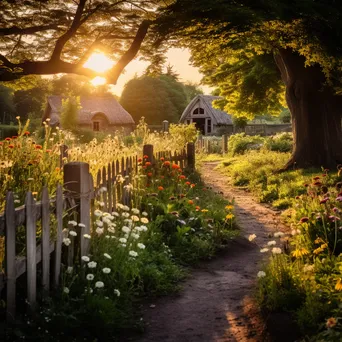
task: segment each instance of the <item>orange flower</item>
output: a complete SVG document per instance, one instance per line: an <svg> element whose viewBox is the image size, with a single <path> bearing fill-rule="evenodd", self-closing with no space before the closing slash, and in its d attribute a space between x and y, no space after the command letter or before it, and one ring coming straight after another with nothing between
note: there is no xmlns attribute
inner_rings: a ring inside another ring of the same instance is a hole
<svg viewBox="0 0 342 342"><path fill-rule="evenodd" d="M42 149L42 146L40 145L36 145L35 148L38 149Z"/></svg>
<svg viewBox="0 0 342 342"><path fill-rule="evenodd" d="M12 139L8 137L5 138L6 141L10 141Z"/></svg>
<svg viewBox="0 0 342 342"><path fill-rule="evenodd" d="M158 190L161 191L165 189L161 186L158 186Z"/></svg>
<svg viewBox="0 0 342 342"><path fill-rule="evenodd" d="M17 139L19 137L17 136L12 136L12 139Z"/></svg>
<svg viewBox="0 0 342 342"><path fill-rule="evenodd" d="M186 178L185 175L181 175L180 174L179 179L185 179Z"/></svg>
<svg viewBox="0 0 342 342"><path fill-rule="evenodd" d="M61 168L57 167L54 169L58 172L61 170L59 169Z"/></svg>
<svg viewBox="0 0 342 342"><path fill-rule="evenodd" d="M0 142L0 145L3 145L3 142Z"/></svg>
<svg viewBox="0 0 342 342"><path fill-rule="evenodd" d="M170 166L170 161L165 161L163 164L163 166Z"/></svg>
<svg viewBox="0 0 342 342"><path fill-rule="evenodd" d="M164 161L165 159L166 158L162 157L161 156L160 161Z"/></svg>
<svg viewBox="0 0 342 342"><path fill-rule="evenodd" d="M140 158L138 158L138 163L142 162L142 159Z"/></svg>
<svg viewBox="0 0 342 342"><path fill-rule="evenodd" d="M141 167L144 169L148 168L144 165L144 166Z"/></svg>
<svg viewBox="0 0 342 342"><path fill-rule="evenodd" d="M9 148L13 149L15 147L13 146L15 145L12 144L8 145L8 147Z"/></svg>
<svg viewBox="0 0 342 342"><path fill-rule="evenodd" d="M189 204L191 205L194 204L193 200L189 200L188 203Z"/></svg>
<svg viewBox="0 0 342 342"><path fill-rule="evenodd" d="M29 131L25 131L24 134L25 135L30 135L30 132Z"/></svg>
<svg viewBox="0 0 342 342"><path fill-rule="evenodd" d="M179 165L175 164L172 164L172 169L179 169L180 168Z"/></svg>
<svg viewBox="0 0 342 342"><path fill-rule="evenodd" d="M327 318L326 327L329 329L333 328L337 323L337 321L334 317L330 317L328 320Z"/></svg>
<svg viewBox="0 0 342 342"><path fill-rule="evenodd" d="M51 149L47 149L46 152L49 153L53 151Z"/></svg>
<svg viewBox="0 0 342 342"><path fill-rule="evenodd" d="M146 162L145 165L147 166L151 166L152 165L151 162Z"/></svg>
<svg viewBox="0 0 342 342"><path fill-rule="evenodd" d="M195 187L195 184L191 184L190 187L193 188Z"/></svg>
<svg viewBox="0 0 342 342"><path fill-rule="evenodd" d="M188 181L184 183L187 185L189 185L192 184Z"/></svg>
<svg viewBox="0 0 342 342"><path fill-rule="evenodd" d="M198 211L200 210L200 206L196 206L195 208L197 212Z"/></svg>
<svg viewBox="0 0 342 342"><path fill-rule="evenodd" d="M148 156L146 155L143 156L144 159L148 159Z"/></svg>
<svg viewBox="0 0 342 342"><path fill-rule="evenodd" d="M153 173L152 175L152 172L151 172L147 173L148 178L149 177L152 177Z"/></svg>

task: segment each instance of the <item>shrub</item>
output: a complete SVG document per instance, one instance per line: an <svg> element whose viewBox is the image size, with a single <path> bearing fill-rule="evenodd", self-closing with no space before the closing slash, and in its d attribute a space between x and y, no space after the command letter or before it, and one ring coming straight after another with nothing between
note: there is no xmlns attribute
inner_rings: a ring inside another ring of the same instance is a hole
<svg viewBox="0 0 342 342"><path fill-rule="evenodd" d="M293 138L291 133L280 133L273 136L269 137L266 138L264 144L264 148L270 151L285 152L291 152L293 148Z"/></svg>
<svg viewBox="0 0 342 342"><path fill-rule="evenodd" d="M249 136L244 133L239 133L230 136L228 142L228 150L230 155L234 156L238 154L244 154L246 151L251 150L260 150L265 139L260 136Z"/></svg>

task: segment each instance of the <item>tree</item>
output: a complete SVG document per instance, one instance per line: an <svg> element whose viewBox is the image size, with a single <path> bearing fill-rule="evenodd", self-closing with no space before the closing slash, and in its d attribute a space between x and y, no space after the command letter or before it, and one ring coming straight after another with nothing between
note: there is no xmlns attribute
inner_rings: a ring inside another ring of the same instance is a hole
<svg viewBox="0 0 342 342"><path fill-rule="evenodd" d="M125 86L121 96L120 103L132 116L137 123L143 115L148 124L161 124L162 120L167 120L170 122L177 122L189 101L187 94L187 89L185 85L166 74L163 74L158 77L144 76L130 80Z"/></svg>
<svg viewBox="0 0 342 342"><path fill-rule="evenodd" d="M63 98L62 102L62 106L60 118L60 122L62 129L74 130L78 123L78 113L81 107L80 102L80 98L78 97L71 97L64 100Z"/></svg>
<svg viewBox="0 0 342 342"><path fill-rule="evenodd" d="M118 78L126 66L136 55L141 47L146 53L152 49L142 46L144 40L150 41L154 36L152 27L156 17L158 8L166 5L169 1L119 0L90 0L36 1L32 0L20 1L3 0L0 4L0 51L0 81L8 81L18 79L25 75L36 75L66 73L73 73L89 77L106 76L109 82L115 84ZM115 58L117 62L107 73L94 71L82 66L95 49L100 49Z"/></svg>
<svg viewBox="0 0 342 342"><path fill-rule="evenodd" d="M294 137L294 148L292 157L285 169L296 163L298 167L317 166L330 167L342 162L342 135L341 124L342 86L341 82L342 62L342 22L340 18L342 3L338 1L324 0L303 0L299 1L285 0L261 1L242 0L238 1L228 0L177 0L164 11L164 19L160 21L159 28L160 35L181 43L192 50L192 59L195 66L199 66L205 77L205 82L211 85L219 85L220 93L226 100L217 102L228 112L236 115L252 117L256 114L280 112L285 100L291 113Z"/></svg>

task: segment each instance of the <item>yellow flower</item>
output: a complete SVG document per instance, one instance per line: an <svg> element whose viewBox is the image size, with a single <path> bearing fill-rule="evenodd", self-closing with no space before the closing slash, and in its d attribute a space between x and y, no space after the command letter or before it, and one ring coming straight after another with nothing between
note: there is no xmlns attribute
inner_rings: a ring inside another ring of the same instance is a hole
<svg viewBox="0 0 342 342"><path fill-rule="evenodd" d="M234 215L232 214L228 214L227 216L226 214L226 219L229 220L234 218Z"/></svg>
<svg viewBox="0 0 342 342"><path fill-rule="evenodd" d="M324 251L324 249L320 247L319 247L313 251L314 254L318 254Z"/></svg>
<svg viewBox="0 0 342 342"><path fill-rule="evenodd" d="M342 279L340 278L339 278L335 286L335 290L340 291L342 291Z"/></svg>
<svg viewBox="0 0 342 342"><path fill-rule="evenodd" d="M320 237L318 238L314 241L315 244L324 243L324 242Z"/></svg>
<svg viewBox="0 0 342 342"><path fill-rule="evenodd" d="M337 324L337 320L333 317L329 317L331 318L327 319L326 326L328 329L332 328Z"/></svg>
<svg viewBox="0 0 342 342"><path fill-rule="evenodd" d="M299 258L310 253L309 252L306 248L299 248L301 249L297 249L292 252L292 254L294 257Z"/></svg>
<svg viewBox="0 0 342 342"><path fill-rule="evenodd" d="M228 205L224 208L227 210L232 210L233 208L233 206L232 205Z"/></svg>
<svg viewBox="0 0 342 342"><path fill-rule="evenodd" d="M320 247L323 249L327 248L328 246L326 243L324 245L323 243Z"/></svg>
<svg viewBox="0 0 342 342"><path fill-rule="evenodd" d="M206 209L202 209L201 212L204 213L208 212L208 210Z"/></svg>

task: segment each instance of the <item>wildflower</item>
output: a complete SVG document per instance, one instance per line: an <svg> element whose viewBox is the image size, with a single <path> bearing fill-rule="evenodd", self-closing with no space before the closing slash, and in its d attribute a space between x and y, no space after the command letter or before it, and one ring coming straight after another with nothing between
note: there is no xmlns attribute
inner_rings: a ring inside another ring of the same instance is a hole
<svg viewBox="0 0 342 342"><path fill-rule="evenodd" d="M98 217L101 217L102 215L102 211L97 209L94 211L94 215Z"/></svg>
<svg viewBox="0 0 342 342"><path fill-rule="evenodd" d="M266 244L269 246L271 246L276 245L276 241L272 240L274 241L270 241Z"/></svg>
<svg viewBox="0 0 342 342"><path fill-rule="evenodd" d="M68 287L64 287L63 292L67 294L69 294L70 291Z"/></svg>
<svg viewBox="0 0 342 342"><path fill-rule="evenodd" d="M129 255L133 257L137 257L138 255L138 253L132 250L130 252L129 250Z"/></svg>
<svg viewBox="0 0 342 342"><path fill-rule="evenodd" d="M71 242L70 238L63 238L63 243L67 246L68 246L72 243Z"/></svg>
<svg viewBox="0 0 342 342"><path fill-rule="evenodd" d="M198 211L200 210L200 206L196 206L195 208L197 212Z"/></svg>
<svg viewBox="0 0 342 342"><path fill-rule="evenodd" d="M331 318L328 318L326 323L326 327L329 329L333 328L337 323L337 320L333 317L329 317Z"/></svg>
<svg viewBox="0 0 342 342"><path fill-rule="evenodd" d="M324 204L325 203L330 199L327 197L325 198L321 200L320 199L320 204Z"/></svg>
<svg viewBox="0 0 342 342"><path fill-rule="evenodd" d="M312 252L317 255L324 251L324 249L320 247L317 248Z"/></svg>
<svg viewBox="0 0 342 342"><path fill-rule="evenodd" d="M88 234L84 234L83 237L87 239L91 239L91 236Z"/></svg>
<svg viewBox="0 0 342 342"><path fill-rule="evenodd" d="M96 262L92 261L87 264L89 268L96 268L97 264Z"/></svg>
<svg viewBox="0 0 342 342"><path fill-rule="evenodd" d="M164 190L163 186L158 186L158 190L160 191Z"/></svg>
<svg viewBox="0 0 342 342"><path fill-rule="evenodd" d="M95 288L103 288L104 287L104 283L101 281L99 281L95 283Z"/></svg>
<svg viewBox="0 0 342 342"><path fill-rule="evenodd" d="M170 166L170 161L165 161L163 164L163 166Z"/></svg>
<svg viewBox="0 0 342 342"><path fill-rule="evenodd" d="M140 226L141 231L142 231L146 232L148 229L146 226L142 225L143 226Z"/></svg>
<svg viewBox="0 0 342 342"><path fill-rule="evenodd" d="M138 163L141 163L142 161L142 159L140 158L138 158Z"/></svg>
<svg viewBox="0 0 342 342"><path fill-rule="evenodd" d="M294 236L300 234L301 234L301 230L297 229L293 229L291 232L291 235Z"/></svg>
<svg viewBox="0 0 342 342"><path fill-rule="evenodd" d="M148 157L149 156L145 155L144 154L143 159L148 159Z"/></svg>
<svg viewBox="0 0 342 342"><path fill-rule="evenodd" d="M148 216L148 213L144 211L143 213L142 211L142 215L146 217Z"/></svg>
<svg viewBox="0 0 342 342"><path fill-rule="evenodd" d="M145 245L141 243L139 243L138 242L137 247L141 249L145 249Z"/></svg>
<svg viewBox="0 0 342 342"><path fill-rule="evenodd" d="M335 289L338 291L342 291L342 279L340 278L339 278L335 286Z"/></svg>
<svg viewBox="0 0 342 342"><path fill-rule="evenodd" d="M9 148L13 149L15 147L13 146L15 145L12 144L8 145L8 147Z"/></svg>
<svg viewBox="0 0 342 342"><path fill-rule="evenodd" d="M193 188L195 187L195 184L191 184L190 187Z"/></svg>
<svg viewBox="0 0 342 342"><path fill-rule="evenodd" d="M29 131L25 131L24 134L25 135L27 136L31 134L30 133Z"/></svg>
<svg viewBox="0 0 342 342"><path fill-rule="evenodd" d="M276 232L275 234L274 232L274 237L278 238L279 236L279 238L284 236L285 234L282 232Z"/></svg>
<svg viewBox="0 0 342 342"><path fill-rule="evenodd" d="M69 220L68 225L77 226L77 222L75 221L70 221Z"/></svg>
<svg viewBox="0 0 342 342"><path fill-rule="evenodd" d="M137 222L140 220L138 216L134 215L130 218L132 218L132 221Z"/></svg>
<svg viewBox="0 0 342 342"><path fill-rule="evenodd" d="M7 141L11 141L12 139L8 137L6 137L5 140Z"/></svg>
<svg viewBox="0 0 342 342"><path fill-rule="evenodd" d="M180 166L176 164L172 164L172 169L179 169L180 167Z"/></svg>
<svg viewBox="0 0 342 342"><path fill-rule="evenodd" d="M67 270L65 271L69 274L71 274L73 270L73 267L72 266L68 266Z"/></svg>
<svg viewBox="0 0 342 342"><path fill-rule="evenodd" d="M342 200L342 196L338 196L336 199L336 201L337 201L341 202Z"/></svg>
<svg viewBox="0 0 342 342"><path fill-rule="evenodd" d="M281 254L282 253L281 248L275 247L273 248L272 249L272 254Z"/></svg>
<svg viewBox="0 0 342 342"><path fill-rule="evenodd" d="M188 203L189 204L191 205L194 204L193 200L189 200Z"/></svg>
<svg viewBox="0 0 342 342"><path fill-rule="evenodd" d="M259 271L257 274L257 277L260 278L267 276L265 275L267 274L263 271Z"/></svg>
<svg viewBox="0 0 342 342"><path fill-rule="evenodd" d="M187 177L185 175L181 175L180 174L179 179L185 179Z"/></svg>
<svg viewBox="0 0 342 342"><path fill-rule="evenodd" d="M227 214L225 218L228 220L235 218L234 217L234 215L230 213L231 214Z"/></svg>
<svg viewBox="0 0 342 342"><path fill-rule="evenodd" d="M139 239L140 235L138 234L133 233L131 234L132 238L133 238L137 240Z"/></svg>
<svg viewBox="0 0 342 342"><path fill-rule="evenodd" d="M77 236L77 232L72 230L69 232L70 235L74 237Z"/></svg>
<svg viewBox="0 0 342 342"><path fill-rule="evenodd" d="M310 272L314 270L314 265L311 265L305 264L303 270L304 273Z"/></svg>
<svg viewBox="0 0 342 342"><path fill-rule="evenodd" d="M256 238L256 234L252 234L248 236L248 240L251 242L252 241Z"/></svg>
<svg viewBox="0 0 342 342"><path fill-rule="evenodd" d="M303 217L300 219L300 223L305 223L309 221L309 218L307 217Z"/></svg>
<svg viewBox="0 0 342 342"><path fill-rule="evenodd" d="M91 259L87 256L82 256L81 259L85 262L89 262L90 260Z"/></svg>
<svg viewBox="0 0 342 342"><path fill-rule="evenodd" d="M149 221L146 217L143 217L139 220L144 224L150 223L149 222Z"/></svg>
<svg viewBox="0 0 342 342"><path fill-rule="evenodd" d="M305 255L308 255L309 253L309 251L305 248L299 248L301 249L297 249L292 252L292 255L297 258L299 258Z"/></svg>
<svg viewBox="0 0 342 342"><path fill-rule="evenodd" d="M312 184L316 186L320 186L323 184L319 181L317 181Z"/></svg>
<svg viewBox="0 0 342 342"><path fill-rule="evenodd" d="M140 210L136 208L132 208L131 211L134 215L138 215L140 212Z"/></svg>
<svg viewBox="0 0 342 342"><path fill-rule="evenodd" d="M105 205L105 203L104 202L100 202L98 203L100 207L104 207Z"/></svg>
<svg viewBox="0 0 342 342"><path fill-rule="evenodd" d="M102 271L103 273L108 274L112 271L111 270L110 268L103 268Z"/></svg>
<svg viewBox="0 0 342 342"><path fill-rule="evenodd" d="M270 250L267 248L263 248L259 251L262 253L268 252Z"/></svg>
<svg viewBox="0 0 342 342"><path fill-rule="evenodd" d="M87 274L86 278L87 280L92 281L94 279L94 275L92 274Z"/></svg>
<svg viewBox="0 0 342 342"><path fill-rule="evenodd" d="M123 232L127 234L130 233L131 229L129 227L125 226L123 226L122 229Z"/></svg>
<svg viewBox="0 0 342 342"><path fill-rule="evenodd" d="M188 181L184 183L187 185L189 185L192 184Z"/></svg>
<svg viewBox="0 0 342 342"><path fill-rule="evenodd" d="M153 173L151 172L147 173L148 178L149 177L152 177Z"/></svg>
<svg viewBox="0 0 342 342"><path fill-rule="evenodd" d="M114 289L114 294L118 296L119 298L120 294L120 291L118 289Z"/></svg>
<svg viewBox="0 0 342 342"><path fill-rule="evenodd" d="M146 161L145 166L151 166L152 165L151 162L147 162Z"/></svg>
<svg viewBox="0 0 342 342"><path fill-rule="evenodd" d="M120 238L119 241L121 243L127 243L127 239L125 238Z"/></svg>
<svg viewBox="0 0 342 342"><path fill-rule="evenodd" d="M227 210L232 210L233 208L233 206L232 205L228 205L224 208Z"/></svg>
<svg viewBox="0 0 342 342"><path fill-rule="evenodd" d="M202 209L201 212L203 213L207 213L208 211L208 209Z"/></svg>
<svg viewBox="0 0 342 342"><path fill-rule="evenodd" d="M95 231L98 235L102 235L104 232L104 228L97 227Z"/></svg>
<svg viewBox="0 0 342 342"><path fill-rule="evenodd" d="M35 149L42 149L42 146L41 145L37 145L36 144Z"/></svg>
<svg viewBox="0 0 342 342"><path fill-rule="evenodd" d="M316 181L320 179L320 177L318 176L317 176L312 179Z"/></svg>

